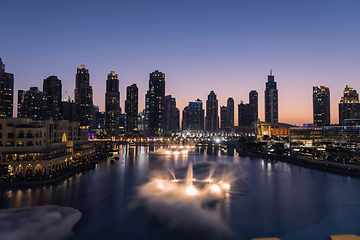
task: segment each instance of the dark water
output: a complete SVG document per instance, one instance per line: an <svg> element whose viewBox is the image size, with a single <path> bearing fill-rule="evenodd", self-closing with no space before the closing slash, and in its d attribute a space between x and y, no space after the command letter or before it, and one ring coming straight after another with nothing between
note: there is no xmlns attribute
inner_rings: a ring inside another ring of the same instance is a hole
<svg viewBox="0 0 360 240"><path fill-rule="evenodd" d="M0 191L0 200L1 208L47 205L69 206L80 210L83 215L79 223L76 227L73 239L202 239L201 233L188 233L181 235L162 230L153 220L143 212L132 208L137 191L137 187L147 182L152 173L160 170L174 167L177 174L186 171L189 162L194 162L194 177L196 177L197 170L209 163L218 163L229 166L237 172L238 178L232 183L231 190L236 193L231 193L223 200L218 205L224 220L230 227L232 234L228 239L248 239L262 237L277 237L283 240L298 239L324 239L333 234L355 234L360 235L360 179L290 165L285 163L248 157L240 157L230 152L225 153L220 151L214 154L213 150L205 150L204 154L172 157L149 154L149 148L144 147L132 148L121 146L119 150L120 160L112 164L107 161L101 161L93 170L81 172L59 183L45 186Z"/></svg>

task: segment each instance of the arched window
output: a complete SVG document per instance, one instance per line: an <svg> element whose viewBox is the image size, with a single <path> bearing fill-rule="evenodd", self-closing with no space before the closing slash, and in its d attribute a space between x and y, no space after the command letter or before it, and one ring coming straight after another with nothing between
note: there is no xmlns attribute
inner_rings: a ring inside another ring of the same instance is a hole
<svg viewBox="0 0 360 240"><path fill-rule="evenodd" d="M26 145L27 146L33 146L33 145L32 141L28 141Z"/></svg>
<svg viewBox="0 0 360 240"><path fill-rule="evenodd" d="M33 135L30 129L27 133L27 138L33 138Z"/></svg>
<svg viewBox="0 0 360 240"><path fill-rule="evenodd" d="M18 141L17 146L24 146L24 145L23 141Z"/></svg>
<svg viewBox="0 0 360 240"><path fill-rule="evenodd" d="M20 129L18 136L18 138L24 138L24 132L21 130Z"/></svg>

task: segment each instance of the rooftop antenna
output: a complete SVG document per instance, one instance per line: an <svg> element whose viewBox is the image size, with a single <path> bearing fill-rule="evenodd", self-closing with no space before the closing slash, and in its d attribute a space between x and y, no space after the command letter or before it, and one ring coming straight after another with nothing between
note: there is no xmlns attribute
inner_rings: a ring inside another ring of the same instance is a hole
<svg viewBox="0 0 360 240"><path fill-rule="evenodd" d="M270 69L270 76L272 76L272 69Z"/></svg>

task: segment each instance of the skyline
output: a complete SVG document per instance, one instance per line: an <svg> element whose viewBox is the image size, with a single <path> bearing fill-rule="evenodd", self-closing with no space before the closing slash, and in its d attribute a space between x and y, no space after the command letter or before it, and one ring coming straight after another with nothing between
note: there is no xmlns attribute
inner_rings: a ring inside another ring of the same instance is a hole
<svg viewBox="0 0 360 240"><path fill-rule="evenodd" d="M213 90L218 97L219 107L225 105L229 96L235 99L235 125L237 125L237 105L242 100L247 103L250 90L256 90L259 95L259 118L264 121L264 92L269 70L272 69L279 93L279 122L301 125L312 122L312 86L329 86L331 103L331 123L338 123L338 106L345 86L349 85L356 90L360 90L359 76L360 54L360 29L358 28L360 3L356 1L337 2L335 1L291 3L280 1L273 3L262 1L258 3L240 3L229 1L225 4L200 1L195 2L185 1L179 2L153 1L149 3L144 1L113 3L107 0L101 6L94 2L83 4L79 1L75 2L32 4L25 1L12 1L4 3L0 13L0 20L3 24L3 32L9 33L6 38L0 38L1 55L6 71L14 74L14 110L17 103L17 89L27 90L33 86L41 87L44 79L52 75L57 76L62 81L64 98L71 95L75 88L75 78L76 70L83 62L90 73L90 83L94 92L94 105L99 106L101 112L105 110L105 91L107 75L113 70L119 75L120 85L120 103L123 113L126 94L126 87L136 83L139 89L139 112L144 108L144 97L148 87L149 73L158 70L166 74L166 95L171 95L176 98L177 106L181 112L188 103L199 98L205 103L208 94ZM17 18L12 17L13 12L17 12ZM158 14L150 15L151 9Z"/></svg>

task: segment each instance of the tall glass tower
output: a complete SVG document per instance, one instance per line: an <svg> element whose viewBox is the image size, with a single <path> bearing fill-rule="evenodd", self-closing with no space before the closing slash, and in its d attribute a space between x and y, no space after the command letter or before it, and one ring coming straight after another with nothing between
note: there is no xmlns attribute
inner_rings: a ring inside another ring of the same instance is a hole
<svg viewBox="0 0 360 240"><path fill-rule="evenodd" d="M89 129L92 129L93 123L93 95L92 87L89 84L89 74L88 69L86 69L84 64L81 64L81 68L77 68L76 80L75 93L75 120L79 122L81 126L89 126Z"/></svg>
<svg viewBox="0 0 360 240"><path fill-rule="evenodd" d="M270 75L268 75L268 82L266 83L265 96L265 122L270 122L277 123L278 121L278 94L277 85L272 74L272 70L270 70Z"/></svg>
<svg viewBox="0 0 360 240"><path fill-rule="evenodd" d="M116 75L114 71L111 71L108 75L106 82L105 105L105 126L106 132L108 136L116 136L119 132L120 107L120 101L119 82L118 75L117 73Z"/></svg>
<svg viewBox="0 0 360 240"><path fill-rule="evenodd" d="M164 131L164 121L165 89L165 73L160 72L156 69L155 72L150 73L148 98L149 96L149 116L148 129L151 135L152 134L162 135Z"/></svg>

